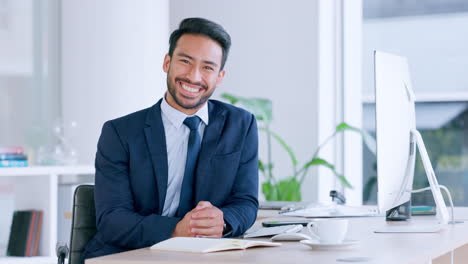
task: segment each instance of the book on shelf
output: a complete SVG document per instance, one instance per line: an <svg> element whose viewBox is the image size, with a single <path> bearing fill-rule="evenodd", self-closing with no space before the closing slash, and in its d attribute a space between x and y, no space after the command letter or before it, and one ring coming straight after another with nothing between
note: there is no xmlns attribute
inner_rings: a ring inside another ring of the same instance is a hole
<svg viewBox="0 0 468 264"><path fill-rule="evenodd" d="M280 246L281 243L270 242L266 241L249 240L239 239L215 238L206 238L184 237L175 237L163 241L156 244L151 247L151 249L169 251L175 251L197 253L205 253L222 251L231 250L239 250L246 249L252 247L266 246L269 247L276 246Z"/></svg>
<svg viewBox="0 0 468 264"><path fill-rule="evenodd" d="M0 168L5 167L27 167L28 165L28 159L26 154L24 154L24 148L22 147L17 146L5 147L0 146Z"/></svg>
<svg viewBox="0 0 468 264"><path fill-rule="evenodd" d="M0 154L24 154L24 148L20 146L0 146Z"/></svg>
<svg viewBox="0 0 468 264"><path fill-rule="evenodd" d="M37 256L38 252L38 248L40 235L41 231L42 223L43 212L39 210L26 210L22 211L15 211L13 214L13 218L11 226L9 239L7 249L7 256Z"/></svg>
<svg viewBox="0 0 468 264"><path fill-rule="evenodd" d="M3 182L5 181L0 181L0 258L5 255L7 247L9 231L11 226L11 222L13 214L15 207L15 183L9 181Z"/></svg>
<svg viewBox="0 0 468 264"><path fill-rule="evenodd" d="M4 153L0 153L0 160L27 160L27 156L24 154L20 154Z"/></svg>
<svg viewBox="0 0 468 264"><path fill-rule="evenodd" d="M0 168L9 167L27 167L28 165L28 161L26 160L0 160Z"/></svg>

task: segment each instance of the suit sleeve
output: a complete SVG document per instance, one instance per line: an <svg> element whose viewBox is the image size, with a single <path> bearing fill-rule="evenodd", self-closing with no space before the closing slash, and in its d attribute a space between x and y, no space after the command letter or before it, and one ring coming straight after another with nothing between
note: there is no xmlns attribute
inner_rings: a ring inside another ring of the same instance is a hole
<svg viewBox="0 0 468 264"><path fill-rule="evenodd" d="M103 242L108 243L121 248L132 249L146 247L170 237L174 229L180 218L163 216L155 214L143 216L135 211L133 197L129 179L129 154L125 144L119 136L117 131L110 120L104 124L98 144L95 163L96 170L95 187L96 222L97 228Z"/></svg>
<svg viewBox="0 0 468 264"><path fill-rule="evenodd" d="M255 117L251 115L250 121L241 153L240 163L238 169L232 192L230 196L221 209L224 215L224 219L229 225L232 231L227 235L235 237L243 234L246 230L252 226L256 219L258 208L258 131Z"/></svg>

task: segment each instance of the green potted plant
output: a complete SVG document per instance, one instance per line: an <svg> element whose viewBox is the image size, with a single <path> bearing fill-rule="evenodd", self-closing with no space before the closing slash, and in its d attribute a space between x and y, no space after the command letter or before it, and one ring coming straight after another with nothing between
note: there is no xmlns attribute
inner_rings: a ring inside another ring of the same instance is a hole
<svg viewBox="0 0 468 264"><path fill-rule="evenodd" d="M320 150L338 134L345 131L352 131L361 134L365 143L370 150L375 154L375 142L374 138L364 131L344 123L337 125L335 131L321 144L317 148L313 153L311 158L301 165L299 164L295 154L291 147L287 144L285 140L276 133L271 130L272 114L272 104L271 100L263 98L248 98L232 95L234 94L223 93L221 97L234 105L238 104L254 114L259 124L259 131L265 133L267 138L267 154L266 163L259 158L258 163L259 170L264 179L261 187L266 200L271 201L301 201L302 198L300 189L309 169L313 166L324 166L331 170L334 174L346 188L352 188L352 186L346 178L346 177L337 171L334 165L319 156ZM273 169L271 145L273 140L277 141L284 150L288 153L293 168L290 176L283 179L274 178Z"/></svg>

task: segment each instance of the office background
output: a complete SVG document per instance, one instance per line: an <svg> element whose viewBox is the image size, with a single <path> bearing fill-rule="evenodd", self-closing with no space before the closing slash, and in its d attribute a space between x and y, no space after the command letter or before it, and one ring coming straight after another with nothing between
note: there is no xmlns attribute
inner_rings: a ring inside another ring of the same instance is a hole
<svg viewBox="0 0 468 264"><path fill-rule="evenodd" d="M408 56L417 98L417 119L440 182L450 187L456 205L467 205L468 143L467 134L468 70L468 4L462 0L389 1L269 0L248 1L190 0L93 1L51 0L0 0L0 146L25 146L32 162L38 165L48 163L45 153L50 152L62 130L76 154L77 163L92 165L98 136L104 121L150 106L162 96L166 88L162 59L168 48L168 36L184 17L199 16L220 22L232 36L233 46L226 66L227 76L213 97L218 99L223 92L249 97L266 97L273 101L273 128L286 139L302 162L308 159L317 145L333 132L334 126L343 121L372 132L375 128L373 113L373 50L378 49ZM324 149L321 155L333 163L353 183L354 189L345 191L352 204L375 203L375 157L365 149L358 135L345 134ZM343 189L327 169L312 169L302 187L305 201L327 201L329 189ZM8 215L15 207L15 190L18 184L28 184L29 178L2 177L0 185L0 215ZM93 179L64 178L59 180L59 212L67 212L70 206L70 190L80 182ZM289 176L290 170L287 153L273 145L275 173L279 178ZM58 213L58 240L68 240L68 220ZM8 216L0 219L0 247L7 242ZM425 186L423 170L419 164L415 184ZM430 203L430 196L414 196L418 204ZM260 156L266 156L265 138L260 136Z"/></svg>

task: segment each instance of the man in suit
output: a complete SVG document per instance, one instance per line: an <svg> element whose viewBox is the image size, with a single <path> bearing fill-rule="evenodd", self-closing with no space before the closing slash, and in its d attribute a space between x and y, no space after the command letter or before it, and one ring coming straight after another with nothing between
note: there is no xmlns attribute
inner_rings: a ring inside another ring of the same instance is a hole
<svg viewBox="0 0 468 264"><path fill-rule="evenodd" d="M224 67L231 43L229 34L218 24L202 18L190 18L182 21L178 29L171 34L169 51L164 60L163 68L167 75L167 91L164 97L151 107L105 123L98 144L95 164L96 168L95 195L97 233L86 246L83 258L90 258L150 246L160 241L177 236L193 237L198 236L216 237L241 235L255 222L258 206L257 194L258 190L258 139L256 121L252 114L239 108L214 100L208 100L225 75Z"/></svg>

